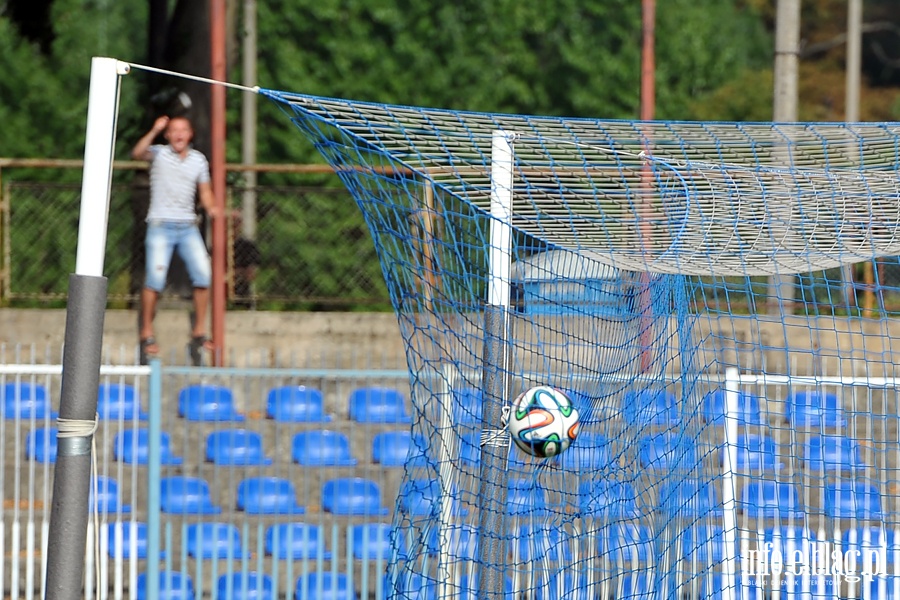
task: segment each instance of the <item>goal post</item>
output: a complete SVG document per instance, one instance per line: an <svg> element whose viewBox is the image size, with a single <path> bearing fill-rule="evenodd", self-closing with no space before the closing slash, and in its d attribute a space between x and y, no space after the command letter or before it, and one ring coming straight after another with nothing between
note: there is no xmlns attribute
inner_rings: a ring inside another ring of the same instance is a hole
<svg viewBox="0 0 900 600"><path fill-rule="evenodd" d="M109 202L118 108L120 78L130 70L127 64L111 58L96 57L92 59L75 273L70 276L66 316L58 430L58 444L50 518L45 588L48 600L75 599L81 594L84 570L84 552L86 547L92 475L92 442L97 423L97 390L99 385L104 318L106 306L107 281L103 274L105 258Z"/></svg>
<svg viewBox="0 0 900 600"><path fill-rule="evenodd" d="M502 597L506 572L505 513L495 507L504 507L507 502L508 472L506 465L510 444L505 428L511 389L510 311L511 288L513 185L514 177L513 134L503 131L494 131L492 135L491 153L490 212L487 296L484 312L484 350L482 384L481 462L479 480L479 530L482 534L479 541L478 584L479 597L486 598Z"/></svg>

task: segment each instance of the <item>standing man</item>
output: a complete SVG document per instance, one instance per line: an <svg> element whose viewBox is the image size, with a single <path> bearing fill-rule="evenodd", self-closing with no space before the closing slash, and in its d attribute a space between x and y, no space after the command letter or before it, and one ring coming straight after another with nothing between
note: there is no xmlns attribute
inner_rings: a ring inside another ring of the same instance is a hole
<svg viewBox="0 0 900 600"><path fill-rule="evenodd" d="M133 159L150 161L150 203L147 216L146 253L146 281L141 293L142 316L140 330L141 362L146 363L147 358L158 355L160 348L154 336L153 324L158 297L166 285L167 274L174 251L178 251L185 264L192 284L195 316L190 344L192 354L202 349L213 350L214 346L206 334L206 319L211 279L210 257L198 226L198 216L195 210L195 195L199 194L200 203L210 219L218 217L211 188L208 161L202 153L192 148L193 129L188 118L182 116L172 117L163 116L156 119L152 128L135 144L131 154ZM154 145L153 141L164 131L167 145Z"/></svg>

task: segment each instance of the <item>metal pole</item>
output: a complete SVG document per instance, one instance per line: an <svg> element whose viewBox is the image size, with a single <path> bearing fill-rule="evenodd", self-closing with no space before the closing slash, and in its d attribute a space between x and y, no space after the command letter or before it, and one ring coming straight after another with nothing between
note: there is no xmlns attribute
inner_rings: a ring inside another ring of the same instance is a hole
<svg viewBox="0 0 900 600"><path fill-rule="evenodd" d="M653 120L655 111L655 24L656 4L655 0L642 0L642 44L641 67L640 119L645 122ZM651 278L647 272L641 274L641 283L638 301L640 317L640 345L641 349L640 368L642 373L650 370L653 360L652 306L650 290ZM640 212L642 244L648 244L652 237L652 229L650 225L650 213L651 197L653 193L653 174L648 162L644 162L641 171L641 197ZM649 137L645 134L644 141L644 149L647 154L652 154Z"/></svg>
<svg viewBox="0 0 900 600"><path fill-rule="evenodd" d="M509 402L510 357L509 352L510 324L511 253L512 233L511 225L513 190L513 154L510 133L495 130L492 137L491 212L488 301L485 310L484 352L482 385L483 398L479 504L478 584L479 598L500 598L504 592L505 580L506 526L508 471L506 467L509 440L505 430L504 408Z"/></svg>
<svg viewBox="0 0 900 600"><path fill-rule="evenodd" d="M226 218L225 125L225 86L215 85L211 89L211 107L210 120L211 142L210 160L212 189L219 215L212 223L213 240L212 265L212 307L211 314L213 342L215 346L213 364L218 367L224 365L225 343L226 266ZM225 0L210 0L211 78L217 81L227 80L226 54L226 20Z"/></svg>
<svg viewBox="0 0 900 600"><path fill-rule="evenodd" d="M641 121L648 121L654 119L655 105L655 21L656 5L655 0L642 0L642 40L641 73L640 116Z"/></svg>
<svg viewBox="0 0 900 600"><path fill-rule="evenodd" d="M110 187L117 115L119 77L129 71L128 65L112 58L92 58L80 213L75 273L70 276L58 428L59 434L48 539L46 594L48 600L77 599L82 593L89 512L93 433L96 426L97 392L99 385L103 329L108 281L103 277Z"/></svg>
<svg viewBox="0 0 900 600"><path fill-rule="evenodd" d="M845 123L855 123L859 121L860 87L862 60L861 56L862 36L862 0L848 0L846 64L845 71ZM852 265L846 265L842 268L845 298L849 309L855 306L855 296L853 282ZM871 307L873 303L872 293L868 276L873 272L867 265L866 272L866 289L863 303L865 307ZM849 148L849 154L854 158L858 158L855 148Z"/></svg>
<svg viewBox="0 0 900 600"><path fill-rule="evenodd" d="M148 528L147 551L147 598L159 598L160 553L161 549L160 530L161 492L160 488L161 468L162 405L162 386L161 363L158 359L150 360L148 430L148 464L147 477L148 487L147 522Z"/></svg>
<svg viewBox="0 0 900 600"><path fill-rule="evenodd" d="M798 120L798 75L800 32L800 0L778 0L776 12L776 34L775 47L773 120L777 123L792 123ZM776 315L791 314L795 295L794 274L776 274L771 277L767 302L769 314ZM784 162L786 167L790 166L790 150L786 149ZM790 222L790 216L786 215L785 222Z"/></svg>
<svg viewBox="0 0 900 600"><path fill-rule="evenodd" d="M243 84L248 87L255 87L257 78L257 7L256 0L244 0ZM242 163L249 165L255 164L257 156L257 94L245 93L243 97L242 110ZM246 239L256 240L257 171L253 170L244 171L245 188L242 200L243 234Z"/></svg>
<svg viewBox="0 0 900 600"><path fill-rule="evenodd" d="M737 528L735 490L735 467L737 463L737 450L740 380L739 372L735 367L729 367L726 372L725 418L723 460L723 572L723 599L732 600L737 597L743 597L736 588L736 540Z"/></svg>

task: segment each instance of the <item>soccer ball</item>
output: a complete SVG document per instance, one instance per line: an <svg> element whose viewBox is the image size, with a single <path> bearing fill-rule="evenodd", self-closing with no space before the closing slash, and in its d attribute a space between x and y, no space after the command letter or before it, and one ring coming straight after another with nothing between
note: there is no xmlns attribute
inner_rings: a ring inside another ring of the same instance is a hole
<svg viewBox="0 0 900 600"><path fill-rule="evenodd" d="M515 444L523 451L533 456L544 458L555 456L567 449L577 436L579 425L579 415L568 396L562 391L549 386L536 386L525 391L516 398L511 407L507 428Z"/></svg>

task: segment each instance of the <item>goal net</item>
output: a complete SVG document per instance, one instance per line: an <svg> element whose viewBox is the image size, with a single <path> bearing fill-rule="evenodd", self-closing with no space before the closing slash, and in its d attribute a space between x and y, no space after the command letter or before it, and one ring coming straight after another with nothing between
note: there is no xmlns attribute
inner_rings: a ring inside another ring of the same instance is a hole
<svg viewBox="0 0 900 600"><path fill-rule="evenodd" d="M470 113L339 100L265 90L336 170L366 216L407 347L417 449L408 458L394 521L393 555L384 584L391 598L462 598L753 597L807 597L811 590L835 597L863 597L892 585L893 568L851 551L862 548L890 558L897 508L889 496L896 477L897 427L890 326L882 296L859 317L856 265L900 253L899 127L887 124L651 123ZM571 448L554 458L535 459L510 444L503 427L513 398L536 384L565 390L581 413L581 433Z"/></svg>

